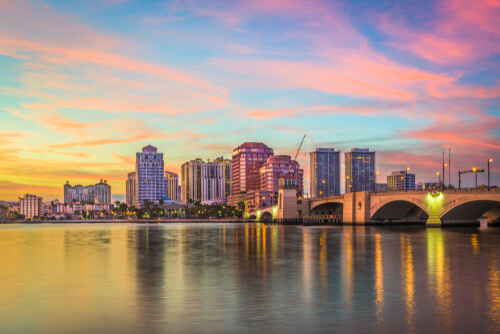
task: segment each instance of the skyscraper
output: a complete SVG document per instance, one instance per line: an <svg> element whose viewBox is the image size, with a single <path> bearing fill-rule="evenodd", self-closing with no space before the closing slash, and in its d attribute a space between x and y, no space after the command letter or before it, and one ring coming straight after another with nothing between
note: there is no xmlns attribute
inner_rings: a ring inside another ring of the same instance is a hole
<svg viewBox="0 0 500 334"><path fill-rule="evenodd" d="M391 175L387 176L387 191L396 191L415 190L415 174L408 173L405 171L394 171Z"/></svg>
<svg viewBox="0 0 500 334"><path fill-rule="evenodd" d="M132 206L134 201L134 198L136 190L136 172L130 172L132 173L128 173L128 175L126 183L126 203L128 206Z"/></svg>
<svg viewBox="0 0 500 334"><path fill-rule="evenodd" d="M148 200L154 202L164 198L165 192L164 167L163 153L158 153L156 147L150 145L143 147L142 152L136 153L136 172L135 170L136 186L133 204L137 207L144 207L144 200Z"/></svg>
<svg viewBox="0 0 500 334"><path fill-rule="evenodd" d="M167 171L165 171L165 178L166 186L165 184L166 190L166 196L170 199L174 201L178 200L177 196L178 188L178 175L175 173Z"/></svg>
<svg viewBox="0 0 500 334"><path fill-rule="evenodd" d="M266 163L260 168L260 191L265 191L278 192L278 180L280 176L289 175L295 177L295 183L297 191L297 198L302 198L303 194L303 171L300 167L297 161L291 159L291 157L287 155L273 155L268 158Z"/></svg>
<svg viewBox="0 0 500 334"><path fill-rule="evenodd" d="M258 190L260 189L260 169L270 156L274 155L273 149L262 143L254 142L246 142L233 150L232 161L232 194L228 199L228 205L235 206L241 201L244 201L247 192Z"/></svg>
<svg viewBox="0 0 500 334"><path fill-rule="evenodd" d="M227 189L231 182L229 171L231 168L231 161L221 157L211 161L205 162L200 158L184 163L181 168L181 178L182 200L186 202L190 200L194 202L198 201L202 203L213 202L220 202L225 203L227 199Z"/></svg>
<svg viewBox="0 0 500 334"><path fill-rule="evenodd" d="M348 152L345 153L345 157L346 193L350 192L371 191L375 191L375 152L370 152L369 149L359 149L355 148Z"/></svg>
<svg viewBox="0 0 500 334"><path fill-rule="evenodd" d="M311 197L326 197L340 194L340 151L336 151L332 148L317 148L316 151L310 153L310 187Z"/></svg>

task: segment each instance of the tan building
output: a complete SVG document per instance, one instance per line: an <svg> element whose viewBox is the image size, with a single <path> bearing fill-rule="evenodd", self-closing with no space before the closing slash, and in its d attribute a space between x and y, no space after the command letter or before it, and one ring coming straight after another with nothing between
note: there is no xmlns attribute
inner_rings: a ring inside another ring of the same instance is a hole
<svg viewBox="0 0 500 334"><path fill-rule="evenodd" d="M19 202L20 214L25 216L27 218L32 218L35 216L39 217L43 215L43 197L38 197L35 195L27 194L23 197L19 197Z"/></svg>
<svg viewBox="0 0 500 334"><path fill-rule="evenodd" d="M177 198L178 192L178 175L175 173L168 171L164 171L166 194L168 198L174 201L180 200Z"/></svg>

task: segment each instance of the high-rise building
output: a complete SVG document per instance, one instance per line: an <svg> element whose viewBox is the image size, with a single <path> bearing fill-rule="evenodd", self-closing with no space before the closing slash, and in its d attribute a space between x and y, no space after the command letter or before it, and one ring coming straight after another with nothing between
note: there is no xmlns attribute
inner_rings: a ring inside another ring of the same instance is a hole
<svg viewBox="0 0 500 334"><path fill-rule="evenodd" d="M394 171L391 175L387 176L387 191L396 191L415 190L415 174L408 173L405 171Z"/></svg>
<svg viewBox="0 0 500 334"><path fill-rule="evenodd" d="M245 200L247 192L258 190L260 190L260 168L266 163L268 158L274 154L273 149L262 143L254 142L246 142L233 150L232 161L232 193L228 200L228 205L235 206L240 202Z"/></svg>
<svg viewBox="0 0 500 334"><path fill-rule="evenodd" d="M71 186L68 180L64 187L64 202L71 203L75 201L82 202L86 202L88 201L102 203L111 203L111 187L106 180L101 179L100 182L94 185L83 186L81 185Z"/></svg>
<svg viewBox="0 0 500 334"><path fill-rule="evenodd" d="M128 206L132 206L134 202L134 198L136 190L136 172L130 172L132 173L128 173L128 175L126 183L126 203Z"/></svg>
<svg viewBox="0 0 500 334"><path fill-rule="evenodd" d="M338 195L340 194L340 151L336 151L332 148L317 148L316 151L310 153L310 187L311 197L324 197Z"/></svg>
<svg viewBox="0 0 500 334"><path fill-rule="evenodd" d="M165 196L165 189L164 168L163 153L158 153L157 148L151 145L143 147L142 152L138 152L136 155L136 169L135 182L136 186L133 204L137 207L144 207L144 200L155 202L161 199Z"/></svg>
<svg viewBox="0 0 500 334"><path fill-rule="evenodd" d="M19 197L19 212L27 218L32 218L35 216L39 217L43 215L43 198L31 194L27 194L23 197Z"/></svg>
<svg viewBox="0 0 500 334"><path fill-rule="evenodd" d="M172 172L166 171L165 172L165 178L166 186L165 184L166 190L166 196L170 199L174 201L178 200L177 196L178 188L178 174Z"/></svg>
<svg viewBox="0 0 500 334"><path fill-rule="evenodd" d="M345 153L345 162L346 188L345 192L375 191L375 176L376 172L375 167L375 152L370 152L369 149L359 149L355 148L348 152Z"/></svg>
<svg viewBox="0 0 500 334"><path fill-rule="evenodd" d="M218 202L225 203L227 199L228 187L231 183L231 174L228 173L231 168L231 161L222 157L212 161L205 162L200 158L184 163L181 168L181 197L182 201L187 202L190 200L194 202L198 201L202 203L213 202Z"/></svg>
<svg viewBox="0 0 500 334"><path fill-rule="evenodd" d="M268 158L266 163L260 168L260 191L265 191L278 192L278 180L281 176L288 175L295 177L296 181L295 181L297 193L297 198L302 198L303 194L303 171L300 167L297 161L291 159L291 157L287 155L273 155Z"/></svg>

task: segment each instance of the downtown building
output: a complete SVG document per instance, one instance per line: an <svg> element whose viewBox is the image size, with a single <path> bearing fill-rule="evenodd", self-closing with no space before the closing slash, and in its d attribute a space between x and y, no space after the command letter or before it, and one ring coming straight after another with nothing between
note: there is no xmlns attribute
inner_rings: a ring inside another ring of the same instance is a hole
<svg viewBox="0 0 500 334"><path fill-rule="evenodd" d="M395 171L390 174L392 175L387 176L387 191L401 191L412 190L416 189L415 180L415 174L408 173L405 171Z"/></svg>
<svg viewBox="0 0 500 334"><path fill-rule="evenodd" d="M19 210L20 214L25 216L25 218L32 218L36 216L39 217L43 215L43 198L31 194L27 194L23 197L19 197Z"/></svg>
<svg viewBox="0 0 500 334"><path fill-rule="evenodd" d="M106 180L101 179L100 182L94 185L83 186L81 185L71 186L68 180L64 187L64 203L81 202L111 203L111 187Z"/></svg>
<svg viewBox="0 0 500 334"><path fill-rule="evenodd" d="M137 186L136 183L136 172L130 172L127 177L126 186L126 202L127 206L133 206L135 195L135 190Z"/></svg>
<svg viewBox="0 0 500 334"><path fill-rule="evenodd" d="M232 174L232 161L221 157L211 161L205 162L200 158L184 163L181 167L181 198L183 202L199 202L203 204L210 204L214 202L226 204L227 198L231 194Z"/></svg>
<svg viewBox="0 0 500 334"><path fill-rule="evenodd" d="M230 206L237 206L240 202L244 203L247 199L247 193L260 190L261 182L260 169L267 161L269 157L274 155L273 149L262 143L256 142L246 142L233 150L232 159L232 192L228 199L227 204Z"/></svg>
<svg viewBox="0 0 500 334"><path fill-rule="evenodd" d="M134 194L132 198L128 198L132 205L138 208L144 207L144 201L147 200L153 202L163 199L166 193L166 184L164 176L164 166L163 153L158 153L157 148L151 145L148 145L142 148L142 152L137 152L136 157L135 172L129 173L127 180L127 196Z"/></svg>
<svg viewBox="0 0 500 334"><path fill-rule="evenodd" d="M310 153L310 190L312 198L340 195L340 151L336 151L332 148L317 148L316 151Z"/></svg>
<svg viewBox="0 0 500 334"><path fill-rule="evenodd" d="M177 201L181 199L179 198L178 197L178 174L169 171L165 171L164 175L166 184L165 185L166 192L166 196L167 198L173 201Z"/></svg>
<svg viewBox="0 0 500 334"><path fill-rule="evenodd" d="M259 169L260 177L260 185L259 190L255 190L247 192L247 208L250 212L257 208L270 207L276 205L278 201L278 180L284 176L295 178L296 192L296 196L298 200L301 200L303 196L303 177L304 173L297 161L292 160L291 156L285 155L272 155L267 160L265 164Z"/></svg>
<svg viewBox="0 0 500 334"><path fill-rule="evenodd" d="M375 180L376 175L375 164L375 152L370 152L369 149L359 149L355 148L348 152L345 153L345 171L346 179L345 193L367 191L376 191Z"/></svg>

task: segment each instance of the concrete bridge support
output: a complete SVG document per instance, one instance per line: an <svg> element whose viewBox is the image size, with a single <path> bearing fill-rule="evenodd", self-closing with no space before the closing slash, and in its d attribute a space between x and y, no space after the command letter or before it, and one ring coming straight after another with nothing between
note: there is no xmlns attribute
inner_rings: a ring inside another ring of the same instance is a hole
<svg viewBox="0 0 500 334"><path fill-rule="evenodd" d="M344 194L343 216L343 220L344 224L365 224L370 222L370 192L355 192L353 193L348 193Z"/></svg>

